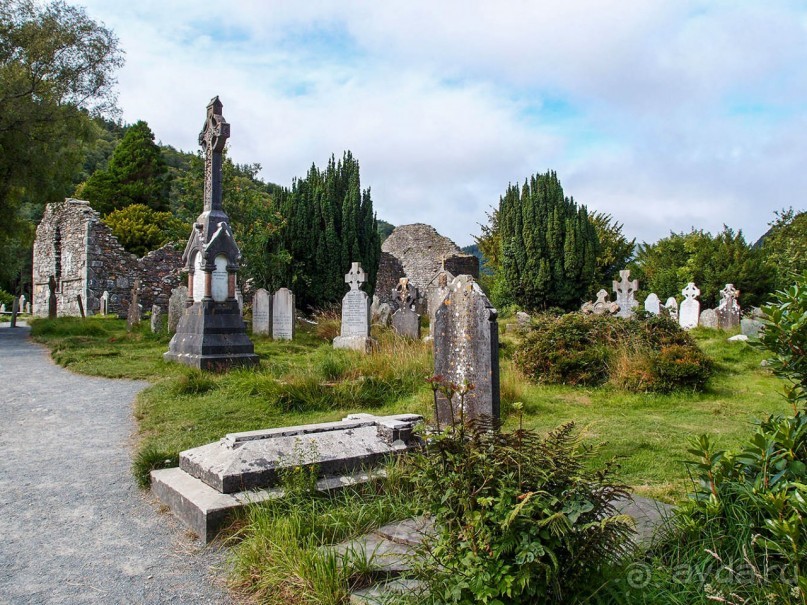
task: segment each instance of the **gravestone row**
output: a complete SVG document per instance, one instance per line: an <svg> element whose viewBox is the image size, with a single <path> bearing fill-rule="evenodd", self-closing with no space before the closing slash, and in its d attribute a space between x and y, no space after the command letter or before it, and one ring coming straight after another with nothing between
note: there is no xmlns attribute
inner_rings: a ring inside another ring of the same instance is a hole
<svg viewBox="0 0 807 605"><path fill-rule="evenodd" d="M270 335L276 340L293 340L294 336L296 320L295 297L292 291L286 288L281 288L273 295L262 288L256 291L253 297L252 309L253 321L253 334Z"/></svg>

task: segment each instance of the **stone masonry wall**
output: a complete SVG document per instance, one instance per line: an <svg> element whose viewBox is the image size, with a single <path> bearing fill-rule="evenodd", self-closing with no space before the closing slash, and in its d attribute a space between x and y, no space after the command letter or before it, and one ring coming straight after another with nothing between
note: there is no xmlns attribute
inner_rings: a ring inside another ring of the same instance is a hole
<svg viewBox="0 0 807 605"><path fill-rule="evenodd" d="M403 268L405 274L418 290L418 300L416 307L419 313L427 312L425 295L427 287L441 269L444 261L446 269L455 275L468 274L478 279L479 273L478 260L475 256L463 253L453 241L440 235L432 226L420 223L397 227L382 244L382 256L377 279L377 284L386 284L394 279L393 288L397 281L391 272L392 264L383 262L383 253L387 253L397 259ZM389 296L389 292L382 292L377 285L376 292L382 300Z"/></svg>
<svg viewBox="0 0 807 605"><path fill-rule="evenodd" d="M392 304L392 289L398 285L399 279L405 276L405 272L402 263L396 257L389 253L382 251L379 260L379 267L376 280L375 295L377 295L381 303Z"/></svg>

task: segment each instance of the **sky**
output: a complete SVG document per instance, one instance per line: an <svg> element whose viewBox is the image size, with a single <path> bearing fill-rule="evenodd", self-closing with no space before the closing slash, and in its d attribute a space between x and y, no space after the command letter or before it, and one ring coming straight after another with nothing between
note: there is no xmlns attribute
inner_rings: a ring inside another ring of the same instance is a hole
<svg viewBox="0 0 807 605"><path fill-rule="evenodd" d="M380 1L152 0L126 1L82 0L89 16L116 31L127 62L118 74L118 102L125 122L147 121L159 142L195 152L208 101L218 94L231 127L230 157L238 163L260 163L262 180L288 186L313 164L323 167L330 156L350 149L360 163L362 187L370 187L377 217L396 225L426 222L461 246L470 245L508 185L548 170L556 170L566 194L593 211L611 214L628 237L646 243L693 227L716 233L727 224L753 242L766 231L777 209L807 206L807 3L780 1L599 0Z"/></svg>

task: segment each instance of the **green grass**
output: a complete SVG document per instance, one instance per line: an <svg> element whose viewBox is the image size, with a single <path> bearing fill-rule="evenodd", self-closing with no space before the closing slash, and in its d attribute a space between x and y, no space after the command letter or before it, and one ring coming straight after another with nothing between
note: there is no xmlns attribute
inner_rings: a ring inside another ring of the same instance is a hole
<svg viewBox="0 0 807 605"><path fill-rule="evenodd" d="M33 321L33 338L48 345L56 362L76 372L107 377L144 379L154 383L138 396L136 407L141 452L139 474L144 477L151 465L174 457L179 451L214 441L229 432L340 419L349 413L368 412L379 414L412 412L430 416L431 392L423 380L432 370L430 346L399 340L386 330L376 336L381 340L381 352L370 356L335 350L310 327L301 327L294 342L276 342L264 337L253 338L261 362L258 370L241 370L223 374L204 373L161 361L169 343L167 335L152 335L145 324L128 335L122 320L106 318L66 319ZM512 334L502 335L502 408L509 427L516 421L508 414L513 402L523 401L526 426L545 431L571 420L581 428L588 442L598 447L594 465L616 456L622 467L622 478L639 493L674 502L689 489L683 461L688 437L702 433L715 435L724 449L738 445L751 432L752 420L789 409L780 394L782 383L759 365L765 355L744 343L728 343L724 333L700 329L693 332L698 344L716 363L716 372L704 393L680 392L668 395L623 392L612 387L589 388L533 385L518 377L509 358L517 342Z"/></svg>

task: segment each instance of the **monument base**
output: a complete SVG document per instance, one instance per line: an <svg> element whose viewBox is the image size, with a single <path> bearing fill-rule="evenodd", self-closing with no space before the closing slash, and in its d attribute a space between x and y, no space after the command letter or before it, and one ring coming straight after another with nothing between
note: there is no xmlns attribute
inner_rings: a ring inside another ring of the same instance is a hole
<svg viewBox="0 0 807 605"><path fill-rule="evenodd" d="M182 363L203 370L224 371L234 367L251 367L259 364L259 358L254 352L254 346L246 333L237 300L218 302L211 300L196 301L185 310L177 326L177 330L169 345L169 351L163 354L165 361Z"/></svg>
<svg viewBox="0 0 807 605"><path fill-rule="evenodd" d="M369 337L357 336L339 336L334 339L333 346L336 349L348 349L358 351L364 353L370 353L377 347L378 343L376 340Z"/></svg>

